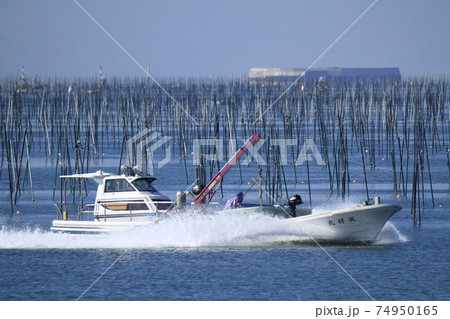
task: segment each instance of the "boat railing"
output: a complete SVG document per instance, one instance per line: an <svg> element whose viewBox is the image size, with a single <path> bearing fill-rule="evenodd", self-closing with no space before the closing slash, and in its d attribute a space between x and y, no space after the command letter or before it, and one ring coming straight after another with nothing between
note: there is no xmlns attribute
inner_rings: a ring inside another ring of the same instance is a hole
<svg viewBox="0 0 450 319"><path fill-rule="evenodd" d="M64 203L54 203L57 211L57 219L62 220L90 221L93 220L102 220L106 221L110 218L116 218L115 213L127 218L127 216L123 214L128 214L130 221L143 216L143 212L151 214L166 213L172 209L175 204L169 200L153 200L154 208L143 201L129 200L106 200L98 201L98 207L94 204Z"/></svg>
<svg viewBox="0 0 450 319"><path fill-rule="evenodd" d="M86 221L94 220L94 204L88 204L88 205L73 203L58 203L54 204L56 208L57 212L57 219L62 220L71 220L70 216L75 216L75 220L79 221L82 220L88 220Z"/></svg>

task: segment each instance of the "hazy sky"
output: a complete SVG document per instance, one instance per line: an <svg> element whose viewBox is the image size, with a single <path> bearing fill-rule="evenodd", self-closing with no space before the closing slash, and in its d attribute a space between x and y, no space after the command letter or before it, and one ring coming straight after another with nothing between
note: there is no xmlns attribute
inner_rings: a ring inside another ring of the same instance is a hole
<svg viewBox="0 0 450 319"><path fill-rule="evenodd" d="M151 74L158 77L193 76L246 75L251 67L307 67L357 19L375 0L223 0L219 1L203 0L144 0L77 0L145 69L149 64ZM100 64L106 76L145 76L144 72L71 0L0 0L0 78L18 76L23 65L27 76L48 77L97 76ZM450 75L450 0L380 0L317 62L316 67L399 67L403 75Z"/></svg>

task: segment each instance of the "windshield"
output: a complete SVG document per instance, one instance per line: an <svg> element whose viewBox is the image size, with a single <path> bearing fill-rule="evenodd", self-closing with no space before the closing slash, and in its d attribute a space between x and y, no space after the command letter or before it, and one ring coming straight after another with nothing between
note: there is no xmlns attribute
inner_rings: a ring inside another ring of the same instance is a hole
<svg viewBox="0 0 450 319"><path fill-rule="evenodd" d="M141 178L132 182L133 185L140 191L148 191L153 193L158 191L150 184L152 183L154 179L152 178Z"/></svg>
<svg viewBox="0 0 450 319"><path fill-rule="evenodd" d="M132 187L128 182L127 180L123 179L109 179L111 180L106 180L105 187L105 192L118 192L135 191Z"/></svg>

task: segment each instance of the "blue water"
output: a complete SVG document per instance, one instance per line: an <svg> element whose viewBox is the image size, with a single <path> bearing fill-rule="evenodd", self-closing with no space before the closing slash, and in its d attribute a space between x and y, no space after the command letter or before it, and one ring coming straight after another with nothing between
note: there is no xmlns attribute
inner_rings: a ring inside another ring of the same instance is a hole
<svg viewBox="0 0 450 319"><path fill-rule="evenodd" d="M372 300L448 300L450 296L450 251L447 245L450 240L448 209L443 207L428 211L421 227L414 227L408 210L403 210L391 219L372 245L328 245L321 248L313 244L305 244L270 228L266 219L255 216L180 216L143 231L96 237L78 237L48 232L53 215L45 212L49 205L34 203L34 213L25 211L11 219L4 219L0 235L0 300L120 300ZM365 289L360 288L354 280Z"/></svg>
<svg viewBox="0 0 450 319"><path fill-rule="evenodd" d="M321 247L301 240L302 234L286 234L271 225L271 218L257 215L241 216L194 215L188 214L170 219L148 229L98 237L77 237L49 232L50 226L56 214L53 204L60 196L58 190L53 194L55 175L54 163L37 162L33 169L34 193L36 200L32 202L30 186L26 184L11 217L7 180L2 179L0 196L0 300L306 300L426 300L450 300L450 222L449 213L450 201L447 171L444 152L431 160L436 207L432 208L430 192L426 186L426 208L420 228L414 225L410 216L410 198L398 198L393 188L390 164L388 160L379 160L376 170L368 171L370 196L381 196L382 202L399 204L405 207L388 222L374 243L370 245L329 245ZM298 180L294 182L292 168L285 167L290 194L301 193L307 207L311 205L315 211L355 205L366 199L360 158L355 153L352 159L350 194L344 203L335 191L330 197L327 170L317 165L311 165L312 204L309 200L305 165L297 167ZM173 200L177 191L188 189L195 178L195 171L192 165L188 165L188 179L191 183L186 183L184 165L174 160L165 166L155 171L155 186ZM222 206L229 197L248 188L248 183L258 176L257 165L233 168L226 177L222 197L219 190L215 198ZM119 160L116 155L91 166L90 172L101 169L116 174ZM94 200L96 186L90 183L86 203ZM246 195L246 201L257 200L256 192ZM244 178L241 185L240 172Z"/></svg>

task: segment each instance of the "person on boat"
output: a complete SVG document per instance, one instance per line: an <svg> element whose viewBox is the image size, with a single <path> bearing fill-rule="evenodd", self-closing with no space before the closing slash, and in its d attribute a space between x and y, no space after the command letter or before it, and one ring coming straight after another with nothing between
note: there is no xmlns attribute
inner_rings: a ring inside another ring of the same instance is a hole
<svg viewBox="0 0 450 319"><path fill-rule="evenodd" d="M239 207L242 202L244 197L242 192L239 192L238 194L228 200L224 208L224 210L233 209L237 207Z"/></svg>

